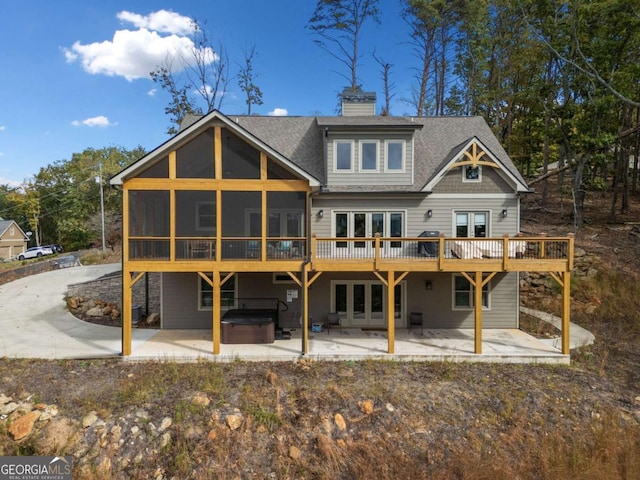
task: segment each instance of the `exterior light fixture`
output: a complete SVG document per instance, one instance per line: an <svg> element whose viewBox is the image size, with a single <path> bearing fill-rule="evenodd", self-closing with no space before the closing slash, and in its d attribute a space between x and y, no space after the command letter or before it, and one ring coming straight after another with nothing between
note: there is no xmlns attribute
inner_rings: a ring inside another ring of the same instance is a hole
<svg viewBox="0 0 640 480"><path fill-rule="evenodd" d="M430 280L426 280L425 285L426 290L432 290L432 282Z"/></svg>
<svg viewBox="0 0 640 480"><path fill-rule="evenodd" d="M433 214L433 212L430 208L429 210L427 210L426 214L427 218L432 218Z"/></svg>
<svg viewBox="0 0 640 480"><path fill-rule="evenodd" d="M323 210L321 209L320 209L317 214L318 218L323 218L324 214Z"/></svg>
<svg viewBox="0 0 640 480"><path fill-rule="evenodd" d="M502 212L502 217L505 218L508 216L508 212L507 209L503 209Z"/></svg>

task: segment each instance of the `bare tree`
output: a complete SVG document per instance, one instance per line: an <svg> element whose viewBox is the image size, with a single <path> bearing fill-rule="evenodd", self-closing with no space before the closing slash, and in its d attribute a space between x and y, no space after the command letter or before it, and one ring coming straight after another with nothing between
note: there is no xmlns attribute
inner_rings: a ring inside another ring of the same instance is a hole
<svg viewBox="0 0 640 480"><path fill-rule="evenodd" d="M230 79L228 54L221 44L215 49L207 33L197 21L193 19L193 32L191 36L192 46L185 51L178 51L168 55L163 64L157 66L155 70L150 73L151 79L172 97L169 103L164 112L170 115L172 124L168 129L168 133L175 134L183 118L189 114L202 114L221 108Z"/></svg>
<svg viewBox="0 0 640 480"><path fill-rule="evenodd" d="M384 106L381 115L386 116L391 115L390 108L391 100L395 97L395 93L391 93L395 88L395 84L390 82L390 73L393 65L381 57L377 56L374 50L372 55L373 57L381 68L381 72L383 81L384 91Z"/></svg>
<svg viewBox="0 0 640 480"><path fill-rule="evenodd" d="M350 76L343 75L350 83L351 90L357 90L359 86L357 74L358 61L361 56L359 52L359 42L362 26L366 20L370 18L379 23L378 0L319 0L307 26L314 33L320 37L314 42L332 56L347 67Z"/></svg>

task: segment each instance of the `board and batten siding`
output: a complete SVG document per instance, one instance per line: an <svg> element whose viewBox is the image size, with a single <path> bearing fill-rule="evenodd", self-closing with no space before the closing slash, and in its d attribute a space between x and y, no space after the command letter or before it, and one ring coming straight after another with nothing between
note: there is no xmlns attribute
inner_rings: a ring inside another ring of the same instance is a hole
<svg viewBox="0 0 640 480"><path fill-rule="evenodd" d="M374 134L361 132L354 132L349 134L343 134L331 133L327 141L327 185L332 186L357 185L361 186L376 185L413 185L413 143L411 134L385 133ZM404 168L402 172L385 171L386 157L385 140L394 141L404 140ZM378 172L373 172L360 171L360 144L362 140L379 141L378 162ZM353 142L352 172L335 172L335 144L336 140Z"/></svg>

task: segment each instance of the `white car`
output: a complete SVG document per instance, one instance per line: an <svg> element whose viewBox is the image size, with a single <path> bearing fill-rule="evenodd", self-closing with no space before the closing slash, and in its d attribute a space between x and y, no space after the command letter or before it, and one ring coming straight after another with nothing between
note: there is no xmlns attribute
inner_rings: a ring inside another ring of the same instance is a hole
<svg viewBox="0 0 640 480"><path fill-rule="evenodd" d="M17 256L18 260L22 260L41 257L45 255L50 255L54 253L52 249L47 247L32 247L21 253Z"/></svg>

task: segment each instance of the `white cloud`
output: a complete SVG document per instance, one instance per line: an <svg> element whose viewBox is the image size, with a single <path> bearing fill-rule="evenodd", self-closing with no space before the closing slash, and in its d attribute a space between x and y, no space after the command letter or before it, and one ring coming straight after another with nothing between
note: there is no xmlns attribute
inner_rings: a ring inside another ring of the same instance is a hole
<svg viewBox="0 0 640 480"><path fill-rule="evenodd" d="M84 125L90 127L105 127L117 125L117 123L110 122L108 118L104 116L100 115L101 116L92 117L81 121L75 120L71 124L75 126L80 126Z"/></svg>
<svg viewBox="0 0 640 480"><path fill-rule="evenodd" d="M154 88L150 90L146 93L150 96L155 96L156 92L157 94L157 89Z"/></svg>
<svg viewBox="0 0 640 480"><path fill-rule="evenodd" d="M0 125L0 131L4 131L6 128L4 125Z"/></svg>
<svg viewBox="0 0 640 480"><path fill-rule="evenodd" d="M147 16L140 15L132 12L124 11L118 13L117 18L123 21L128 22L139 28L146 28L155 31L180 35L188 35L194 31L194 24L192 19L181 15L177 13L165 10L160 10L156 12L153 12Z"/></svg>
<svg viewBox="0 0 640 480"><path fill-rule="evenodd" d="M69 48L64 49L65 58L69 64L79 59L84 70L91 74L102 74L110 76L121 76L130 81L140 78L148 78L150 72L173 57L186 59L191 58L196 47L191 39L186 35L193 31L191 19L166 10L161 10L146 16L124 11L119 13L117 17L133 24L138 30L115 30L112 40L83 44L78 40ZM198 55L210 64L218 58L212 49L205 49ZM173 62L176 67L181 62Z"/></svg>
<svg viewBox="0 0 640 480"><path fill-rule="evenodd" d="M19 187L23 185L23 182L8 179L4 177L0 177L0 185L7 185L10 187L15 188Z"/></svg>
<svg viewBox="0 0 640 480"><path fill-rule="evenodd" d="M288 110L283 108L276 108L267 114L270 116L287 116L288 114Z"/></svg>

